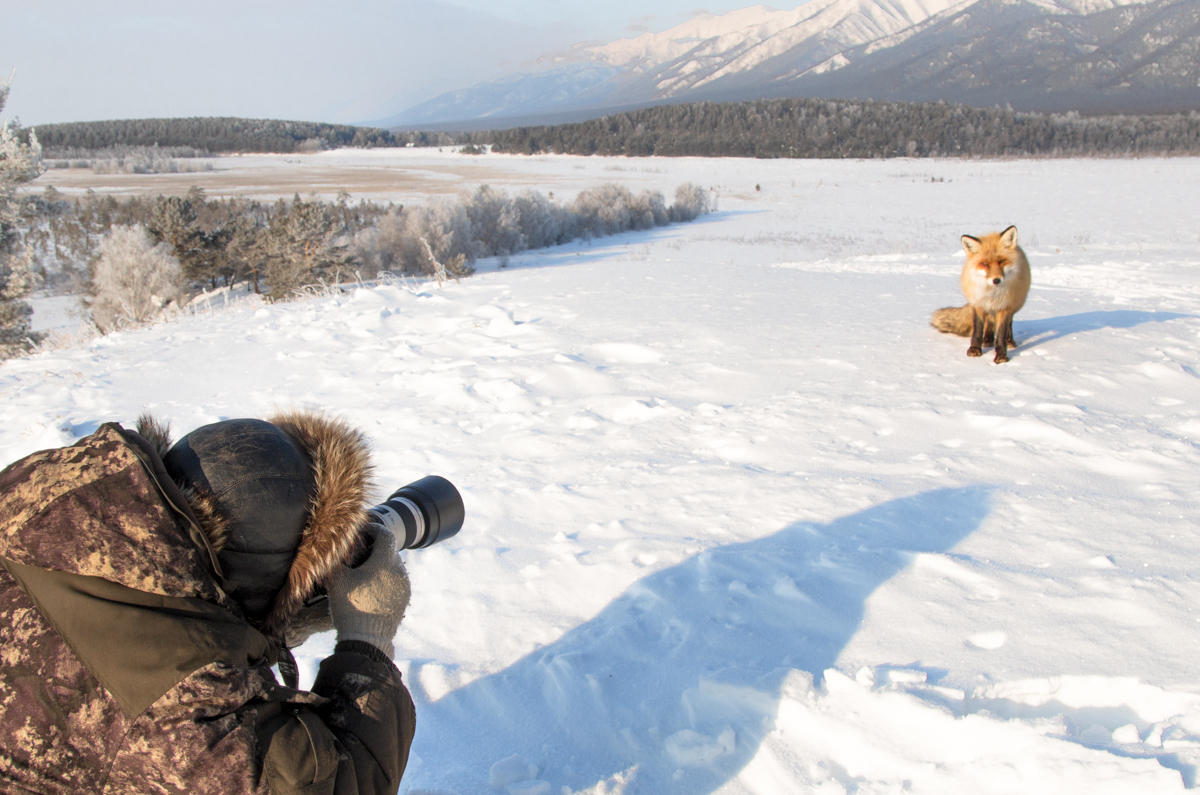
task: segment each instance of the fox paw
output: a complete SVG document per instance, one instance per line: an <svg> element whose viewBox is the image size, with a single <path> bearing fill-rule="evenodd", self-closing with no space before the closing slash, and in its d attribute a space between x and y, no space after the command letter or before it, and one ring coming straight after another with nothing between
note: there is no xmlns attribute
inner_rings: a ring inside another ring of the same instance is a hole
<svg viewBox="0 0 1200 795"><path fill-rule="evenodd" d="M1009 358L1006 354L1002 354L998 352L994 359L994 363L998 364L1008 362Z"/></svg>
<svg viewBox="0 0 1200 795"><path fill-rule="evenodd" d="M970 357L980 357L982 354L982 348L975 346L971 346L966 353Z"/></svg>

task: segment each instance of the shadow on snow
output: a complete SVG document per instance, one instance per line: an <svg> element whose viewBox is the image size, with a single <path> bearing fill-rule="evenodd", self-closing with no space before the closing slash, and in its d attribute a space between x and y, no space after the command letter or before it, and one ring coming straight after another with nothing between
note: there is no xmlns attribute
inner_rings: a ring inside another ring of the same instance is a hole
<svg viewBox="0 0 1200 795"><path fill-rule="evenodd" d="M1019 346L1016 350L1021 351L1076 333L1108 328L1126 329L1152 322L1163 322L1180 319L1195 319L1200 317L1196 315L1167 312L1156 312L1133 310L1098 310L1061 316L1014 322L1014 330L1017 334Z"/></svg>
<svg viewBox="0 0 1200 795"><path fill-rule="evenodd" d="M714 211L687 222L673 222L667 225L638 230L629 230L610 235L574 239L559 245L535 249L527 249L510 255L503 269L512 271L534 268L544 268L612 260L630 246L641 246L680 238L690 229L724 221L739 215L752 214L765 211ZM477 261L478 274L502 270L499 263L506 258L499 256L491 256Z"/></svg>
<svg viewBox="0 0 1200 795"><path fill-rule="evenodd" d="M556 794L563 785L579 790L636 768L628 793L707 793L721 786L750 761L773 722L782 683L789 669L805 669L819 681L860 626L867 597L907 565L913 552L946 551L977 529L990 511L987 487L935 490L895 500L825 524L796 523L762 539L714 548L636 582L595 617L503 670L475 681L431 704L415 686L420 726L406 783L411 791L487 792L488 766L517 752L538 766Z"/></svg>

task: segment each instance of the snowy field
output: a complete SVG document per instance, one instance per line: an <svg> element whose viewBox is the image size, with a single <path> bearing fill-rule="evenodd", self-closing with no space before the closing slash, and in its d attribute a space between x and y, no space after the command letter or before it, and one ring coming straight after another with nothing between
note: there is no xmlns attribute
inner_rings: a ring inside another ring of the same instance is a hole
<svg viewBox="0 0 1200 795"><path fill-rule="evenodd" d="M335 411L365 429L375 445L381 491L435 472L463 490L469 520L454 540L407 556L416 595L396 641L398 662L418 704L418 734L401 793L476 793L1156 793L1194 787L1200 756L1200 431L1200 160L894 161L877 162L487 157L473 160L496 188L536 187L563 197L607 179L669 191L688 179L720 191L720 211L697 222L517 255L506 270L489 261L461 285L395 284L282 306L244 304L0 366L0 464L152 410L182 433L204 423L297 405ZM967 340L938 334L927 324L932 309L960 302L958 237L1018 225L1035 286L1014 327L1019 346L1005 366L965 356ZM334 640L321 635L298 653L308 682ZM447 170L464 159L445 152Z"/></svg>

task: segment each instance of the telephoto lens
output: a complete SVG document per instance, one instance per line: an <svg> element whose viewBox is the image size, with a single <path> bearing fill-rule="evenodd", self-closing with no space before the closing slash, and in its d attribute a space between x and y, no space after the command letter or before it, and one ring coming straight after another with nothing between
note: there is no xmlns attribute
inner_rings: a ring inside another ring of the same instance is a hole
<svg viewBox="0 0 1200 795"><path fill-rule="evenodd" d="M383 503L369 509L369 519L388 528L395 538L398 550L427 547L456 535L463 525L465 513L461 495L449 480L436 476L429 476L398 489ZM304 603L304 607L288 629L286 644L288 648L296 647L312 634L333 629L327 593L323 587ZM363 533L346 565L356 569L369 559L374 537Z"/></svg>
<svg viewBox="0 0 1200 795"><path fill-rule="evenodd" d="M414 549L427 547L456 535L464 524L465 512L461 496L453 484L444 478L431 475L409 484L397 490L385 502L370 509L373 518L393 532L399 549Z"/></svg>

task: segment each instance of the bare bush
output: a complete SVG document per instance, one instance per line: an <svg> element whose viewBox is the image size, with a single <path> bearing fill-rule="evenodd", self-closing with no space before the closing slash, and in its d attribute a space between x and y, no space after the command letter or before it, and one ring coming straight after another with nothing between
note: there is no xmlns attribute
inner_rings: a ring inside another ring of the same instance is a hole
<svg viewBox="0 0 1200 795"><path fill-rule="evenodd" d="M173 303L178 304L183 297L183 280L181 263L172 253L167 243L154 244L144 226L114 227L99 245L99 255L92 273L90 310L93 323L103 332L145 323L158 317Z"/></svg>
<svg viewBox="0 0 1200 795"><path fill-rule="evenodd" d="M315 137L309 137L295 147L297 152L308 153L324 151L329 148L327 142L323 138Z"/></svg>
<svg viewBox="0 0 1200 795"><path fill-rule="evenodd" d="M180 161L168 158L127 157L123 158L97 159L89 161L91 169L95 174L145 174L206 172L215 170L211 162L189 161ZM56 168L58 163L67 161L54 161Z"/></svg>
<svg viewBox="0 0 1200 795"><path fill-rule="evenodd" d="M48 169L90 168L96 174L145 174L211 172L214 168L209 152L186 146L133 146L119 144L97 149L75 147L57 147L47 151L44 162Z"/></svg>

